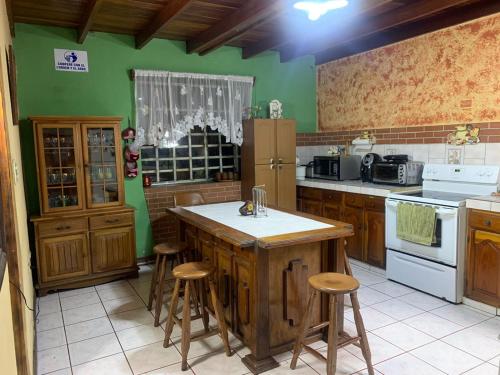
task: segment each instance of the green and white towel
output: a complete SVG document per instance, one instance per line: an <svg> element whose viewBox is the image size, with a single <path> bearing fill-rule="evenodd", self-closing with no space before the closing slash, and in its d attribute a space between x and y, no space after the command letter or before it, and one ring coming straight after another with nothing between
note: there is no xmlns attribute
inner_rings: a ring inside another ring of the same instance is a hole
<svg viewBox="0 0 500 375"><path fill-rule="evenodd" d="M403 240L429 246L435 241L436 217L436 209L433 207L422 205L417 205L409 203L399 203L397 207L397 237Z"/></svg>

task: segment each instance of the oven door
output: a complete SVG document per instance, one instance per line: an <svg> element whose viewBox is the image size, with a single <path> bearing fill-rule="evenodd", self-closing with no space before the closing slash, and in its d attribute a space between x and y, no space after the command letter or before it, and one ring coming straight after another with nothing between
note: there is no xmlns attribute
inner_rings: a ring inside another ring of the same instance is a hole
<svg viewBox="0 0 500 375"><path fill-rule="evenodd" d="M390 249L428 259L448 265L453 266L457 266L457 258L459 222L459 208L455 207L435 206L437 215L436 232L436 243L430 246L423 245L403 240L397 237L397 207L399 203L408 203L405 201L401 201L396 199L386 198L386 247ZM410 203L426 205L427 204L412 202Z"/></svg>
<svg viewBox="0 0 500 375"><path fill-rule="evenodd" d="M377 183L386 184L400 184L399 173L399 164L395 163L376 163L372 165L373 169L373 182Z"/></svg>

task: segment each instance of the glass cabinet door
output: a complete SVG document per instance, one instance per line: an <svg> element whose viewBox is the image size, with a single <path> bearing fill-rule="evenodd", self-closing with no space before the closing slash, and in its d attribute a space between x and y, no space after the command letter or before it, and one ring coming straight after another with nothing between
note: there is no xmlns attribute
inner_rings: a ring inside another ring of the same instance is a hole
<svg viewBox="0 0 500 375"><path fill-rule="evenodd" d="M84 125L82 126L83 136L85 172L87 198L87 206L90 208L118 205L122 204L123 200L123 180L121 160L121 155L118 154L121 149L118 145L120 140L118 127L113 125Z"/></svg>
<svg viewBox="0 0 500 375"><path fill-rule="evenodd" d="M56 211L81 209L83 205L81 193L81 181L79 172L81 164L79 150L79 133L76 125L53 124L49 125L41 125L38 131L38 138L40 154L39 159L42 205L43 212L52 212Z"/></svg>

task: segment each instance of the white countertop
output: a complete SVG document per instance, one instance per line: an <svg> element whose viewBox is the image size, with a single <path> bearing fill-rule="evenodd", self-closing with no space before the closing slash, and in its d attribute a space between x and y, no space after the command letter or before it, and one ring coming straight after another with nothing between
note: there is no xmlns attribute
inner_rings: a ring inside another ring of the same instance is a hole
<svg viewBox="0 0 500 375"><path fill-rule="evenodd" d="M421 186L403 186L385 185L363 182L360 180L353 180L339 181L319 179L313 179L307 178L303 180L296 179L296 185L301 186L316 188L362 194L385 197L390 193L408 191L412 191L421 189Z"/></svg>
<svg viewBox="0 0 500 375"><path fill-rule="evenodd" d="M286 234L320 229L333 228L334 226L299 216L272 209L268 209L268 217L243 216L239 213L239 209L245 202L229 202L223 203L186 207L184 209L222 224L226 226L257 238L261 238Z"/></svg>
<svg viewBox="0 0 500 375"><path fill-rule="evenodd" d="M487 211L500 213L500 196L481 196L472 198L466 200L466 207L469 208L482 210Z"/></svg>

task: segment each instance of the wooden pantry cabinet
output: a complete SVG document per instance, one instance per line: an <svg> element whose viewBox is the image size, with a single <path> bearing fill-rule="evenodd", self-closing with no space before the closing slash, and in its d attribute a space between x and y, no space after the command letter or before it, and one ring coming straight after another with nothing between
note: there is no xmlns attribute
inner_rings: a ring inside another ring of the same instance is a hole
<svg viewBox="0 0 500 375"><path fill-rule="evenodd" d="M265 185L269 205L285 209L294 210L296 205L296 190L295 186L296 170L296 125L294 120L253 119L244 122L243 129L243 143L241 152L242 176L241 186L243 199L252 200L252 188L257 185Z"/></svg>
<svg viewBox="0 0 500 375"><path fill-rule="evenodd" d="M360 194L350 193L298 186L297 191L297 210L335 220L339 220L353 225L354 235L346 238L346 253L351 257L375 266L385 269L386 260L385 237L385 199L381 197Z"/></svg>
<svg viewBox="0 0 500 375"><path fill-rule="evenodd" d="M134 210L124 205L124 179L119 117L31 117L34 129L40 208L41 215L31 217L35 230L37 270L38 278L37 288L42 295L51 290L63 289L95 284L137 274L135 239Z"/></svg>
<svg viewBox="0 0 500 375"><path fill-rule="evenodd" d="M500 214L491 212L469 209L468 212L468 243L466 261L466 278L465 295L470 298L493 306L500 307Z"/></svg>

